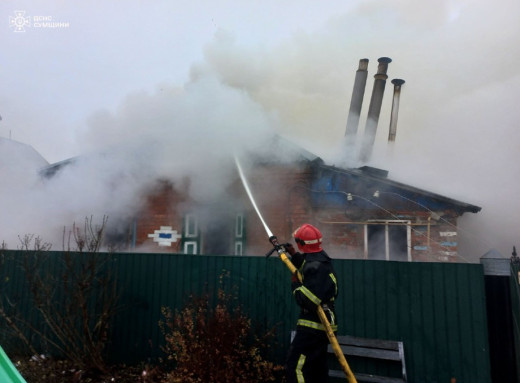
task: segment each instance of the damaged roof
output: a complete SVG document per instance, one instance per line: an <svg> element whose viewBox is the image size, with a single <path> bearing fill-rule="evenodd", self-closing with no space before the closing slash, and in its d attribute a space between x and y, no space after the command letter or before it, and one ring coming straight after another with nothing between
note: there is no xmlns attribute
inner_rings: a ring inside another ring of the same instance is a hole
<svg viewBox="0 0 520 383"><path fill-rule="evenodd" d="M389 179L387 170L380 169L368 166L363 166L359 168L341 168L327 164L318 156L282 136L275 135L270 142L269 149L262 153L254 155L256 164L273 164L306 163L314 169L314 177L311 192L314 192L313 201L318 204L344 205L347 201L348 194L359 197L365 201L348 202L366 209L374 208L373 198L379 198L380 203L385 203L393 208L398 209L411 202L429 210L442 210L448 208L454 210L460 215L466 212L476 213L480 211L481 207L450 198L430 191ZM400 198L389 198L392 194Z"/></svg>
<svg viewBox="0 0 520 383"><path fill-rule="evenodd" d="M402 202L407 200L430 209L436 209L440 208L444 205L448 205L462 215L465 212L477 213L481 211L481 207L450 198L430 191L392 180L387 178L388 171L376 168L365 166L360 168L346 169L328 165L322 163L317 165L316 169L318 173L313 186L316 190L327 191L350 192L354 194L364 194L366 198L384 193L397 195L402 198ZM397 204L398 200L393 202Z"/></svg>

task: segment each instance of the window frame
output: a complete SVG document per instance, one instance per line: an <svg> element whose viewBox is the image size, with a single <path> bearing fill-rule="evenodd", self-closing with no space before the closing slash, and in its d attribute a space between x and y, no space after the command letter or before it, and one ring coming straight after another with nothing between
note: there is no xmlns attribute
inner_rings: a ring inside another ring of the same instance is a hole
<svg viewBox="0 0 520 383"><path fill-rule="evenodd" d="M195 214L190 213L185 215L184 220L185 220L184 231L183 236L187 238L195 238L199 236L200 235L199 231L198 218ZM193 234L190 230L192 225L194 230Z"/></svg>
<svg viewBox="0 0 520 383"><path fill-rule="evenodd" d="M184 254L189 254L194 255L199 254L201 241L201 234L199 224L198 215L191 213L186 213L183 218L182 245L182 250ZM189 250L191 246L193 250Z"/></svg>
<svg viewBox="0 0 520 383"><path fill-rule="evenodd" d="M406 237L407 259L408 263L412 261L411 243L411 220L368 220L364 227L364 259L369 259L368 248L368 225L384 225L385 251L385 261L391 261L390 256L389 225L399 225L406 226Z"/></svg>
<svg viewBox="0 0 520 383"><path fill-rule="evenodd" d="M243 253L245 246L245 215L242 213L236 213L234 223L234 238L232 243L234 243L234 255L239 255L240 257Z"/></svg>
<svg viewBox="0 0 520 383"><path fill-rule="evenodd" d="M183 245L183 253L186 254L192 255L196 255L198 250L198 242L196 241L185 241ZM190 251L188 250L191 245L193 247L193 251Z"/></svg>

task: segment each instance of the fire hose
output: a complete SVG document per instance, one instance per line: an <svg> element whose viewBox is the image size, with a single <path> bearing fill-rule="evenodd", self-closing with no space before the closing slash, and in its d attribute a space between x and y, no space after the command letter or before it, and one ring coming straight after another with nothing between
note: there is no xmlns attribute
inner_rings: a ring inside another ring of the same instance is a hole
<svg viewBox="0 0 520 383"><path fill-rule="evenodd" d="M281 260L288 268L292 274L296 274L301 283L303 281L301 273L295 267L287 255L283 246L278 243L277 237L273 235L263 218L257 206L242 169L237 157L235 155L235 161L242 183L251 202L268 235L269 241L274 247L266 256L270 256L275 251L278 253ZM317 305L317 313L325 329L328 339L346 377L349 383L358 383L348 364L325 313L321 305Z"/></svg>

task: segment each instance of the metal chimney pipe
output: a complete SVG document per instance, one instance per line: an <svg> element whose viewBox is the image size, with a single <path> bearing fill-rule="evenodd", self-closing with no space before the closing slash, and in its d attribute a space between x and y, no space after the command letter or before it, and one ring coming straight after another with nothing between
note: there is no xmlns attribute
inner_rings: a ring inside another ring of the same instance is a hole
<svg viewBox="0 0 520 383"><path fill-rule="evenodd" d="M376 134L379 117L386 83L388 65L392 60L387 57L382 57L378 59L379 64L377 72L374 76L374 83L365 129L361 151L360 156L361 161L365 162L369 160L371 156Z"/></svg>
<svg viewBox="0 0 520 383"><path fill-rule="evenodd" d="M394 79L390 82L394 85L394 90L392 104L390 123L388 141L391 142L395 142L396 133L398 116L399 106L400 99L401 87L405 82L405 80L399 79Z"/></svg>
<svg viewBox="0 0 520 383"><path fill-rule="evenodd" d="M352 96L350 105L345 134L347 146L353 149L356 138L364 95L368 73L368 66L369 60L365 58L366 59L360 59L358 69L356 73Z"/></svg>

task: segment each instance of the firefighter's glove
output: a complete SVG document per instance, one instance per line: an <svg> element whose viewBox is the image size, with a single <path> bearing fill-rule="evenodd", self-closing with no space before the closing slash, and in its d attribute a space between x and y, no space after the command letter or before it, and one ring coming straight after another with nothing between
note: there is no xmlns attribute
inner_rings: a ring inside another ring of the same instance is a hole
<svg viewBox="0 0 520 383"><path fill-rule="evenodd" d="M296 252L295 248L293 247L291 243L287 243L283 245L285 250L289 255L294 256Z"/></svg>

